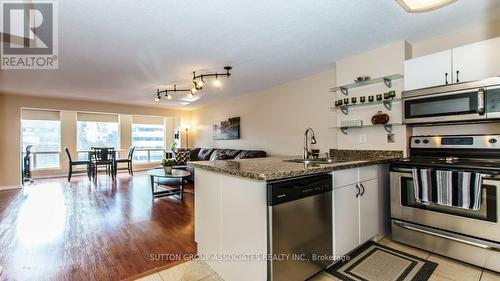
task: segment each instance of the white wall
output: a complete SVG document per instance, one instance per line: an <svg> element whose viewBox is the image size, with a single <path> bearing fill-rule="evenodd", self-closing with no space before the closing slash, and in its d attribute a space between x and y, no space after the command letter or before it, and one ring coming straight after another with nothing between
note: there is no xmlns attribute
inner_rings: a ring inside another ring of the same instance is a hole
<svg viewBox="0 0 500 281"><path fill-rule="evenodd" d="M307 127L313 127L318 142L316 146L323 152L336 147L336 132L327 128L335 125L335 113L328 110L333 102L333 94L328 92L329 88L335 86L336 73L334 67L330 70L297 80L262 91L211 104L192 113L192 130L195 147L209 147L247 149L263 149L271 155L301 155L303 144L303 133ZM214 122L225 118L241 116L241 140L213 140L211 127Z"/></svg>
<svg viewBox="0 0 500 281"><path fill-rule="evenodd" d="M337 77L337 82L338 86L353 83L354 78L360 76L365 75L375 78L396 74L403 74L404 70L404 60L410 56L410 48L405 41L399 41L370 51L340 60L336 63ZM382 127L369 127L350 129L347 135L342 133L339 129L337 139L339 149L360 149L393 150L405 150L407 134L406 126L398 125L394 125L393 131L395 142L390 144L387 140L388 132ZM392 110L388 110L381 104L359 107L350 109L347 116L338 110L337 115L337 127L340 127L343 120L362 120L365 125L371 125L371 117L379 111L389 114L390 118L389 123L397 123L401 124L402 120L401 102L394 104ZM382 94L391 90L395 90L398 98L400 98L403 87L403 79L392 82L392 87L389 88L382 83L351 89L347 97L339 91L337 94L337 99L356 97L364 96ZM361 143L359 138L363 135L366 136L366 143Z"/></svg>
<svg viewBox="0 0 500 281"><path fill-rule="evenodd" d="M332 148L349 149L370 149L405 150L406 146L407 131L405 126L395 126L394 131L396 143L387 143L387 132L381 127L366 128L353 130L348 136L331 127L338 127L337 119L363 119L368 124L371 116L379 110L390 113L392 122L401 122L401 110L397 104L391 113L381 105L353 110L348 117L329 109L334 105L335 93L330 93L329 88L339 85L352 83L354 78L361 75L368 75L374 78L392 74L403 74L403 61L410 56L411 49L405 41L399 41L368 52L338 61L333 69L262 91L211 104L192 112L193 137L196 147L207 147L249 149L264 149L271 155L300 155L303 147L303 133L309 125L315 130L318 143L316 147L325 152ZM213 140L211 127L214 122L225 118L241 116L241 140ZM349 96L371 95L385 92L389 90L384 84L353 90ZM403 80L398 80L392 87L400 97ZM368 142L364 144L359 143L359 134L366 134ZM344 96L339 93L339 98Z"/></svg>

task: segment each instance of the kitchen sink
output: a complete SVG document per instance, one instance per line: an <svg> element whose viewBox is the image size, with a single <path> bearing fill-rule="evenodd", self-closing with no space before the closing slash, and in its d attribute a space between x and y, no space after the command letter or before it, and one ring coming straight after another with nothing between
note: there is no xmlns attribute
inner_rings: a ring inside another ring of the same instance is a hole
<svg viewBox="0 0 500 281"><path fill-rule="evenodd" d="M331 164L343 162L347 162L346 161L331 159L323 158L320 158L316 159L296 159L282 160L285 162L299 163L312 164Z"/></svg>

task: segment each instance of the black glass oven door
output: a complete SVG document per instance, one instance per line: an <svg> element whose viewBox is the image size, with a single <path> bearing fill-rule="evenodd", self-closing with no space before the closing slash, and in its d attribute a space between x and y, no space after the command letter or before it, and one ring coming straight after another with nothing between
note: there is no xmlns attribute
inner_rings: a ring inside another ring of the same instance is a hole
<svg viewBox="0 0 500 281"><path fill-rule="evenodd" d="M415 196L412 177L401 177L401 204L404 206L422 209L437 212L475 219L493 222L497 222L497 191L496 186L483 184L482 189L482 197L480 209L476 211L433 204L423 204L416 201Z"/></svg>

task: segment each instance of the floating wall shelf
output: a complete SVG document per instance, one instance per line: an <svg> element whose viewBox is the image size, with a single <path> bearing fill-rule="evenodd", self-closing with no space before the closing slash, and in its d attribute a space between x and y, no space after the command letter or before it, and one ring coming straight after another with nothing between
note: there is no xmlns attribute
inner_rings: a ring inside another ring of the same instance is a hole
<svg viewBox="0 0 500 281"><path fill-rule="evenodd" d="M345 127L341 127L337 128L339 129L346 135L348 135L348 130L351 129L361 128L372 127L383 127L388 133L392 133L394 124L395 125L403 125L400 123L388 123L390 124L371 125L373 124L359 126ZM331 126L330 129L333 129Z"/></svg>
<svg viewBox="0 0 500 281"><path fill-rule="evenodd" d="M383 104L385 108L389 110L390 111L392 110L392 106L394 102L398 102L402 99L396 98L394 99L384 100L380 101L368 102L355 104L345 105L329 108L332 110L339 110L347 116L349 112L349 108L356 108L365 107Z"/></svg>
<svg viewBox="0 0 500 281"><path fill-rule="evenodd" d="M383 83L389 88L393 87L392 86L392 81L402 79L404 76L400 74L392 74L394 75L390 75L365 81L350 84L344 85L330 89L331 92L337 92L339 89L344 95L348 95L349 89L356 88L360 87L374 84Z"/></svg>

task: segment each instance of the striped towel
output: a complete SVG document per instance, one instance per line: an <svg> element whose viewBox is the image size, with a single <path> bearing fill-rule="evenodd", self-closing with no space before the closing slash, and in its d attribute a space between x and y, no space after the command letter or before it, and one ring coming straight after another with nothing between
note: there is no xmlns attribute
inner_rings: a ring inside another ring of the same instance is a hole
<svg viewBox="0 0 500 281"><path fill-rule="evenodd" d="M449 171L429 169L422 169L412 168L415 196L417 201L421 203L428 204L430 203L435 204L474 210L479 210L481 202L481 195L482 175L479 173L475 173L459 171Z"/></svg>

